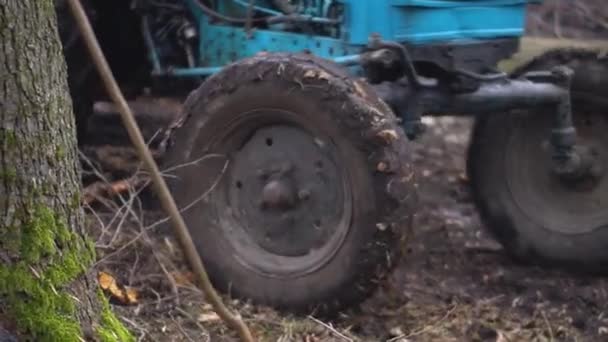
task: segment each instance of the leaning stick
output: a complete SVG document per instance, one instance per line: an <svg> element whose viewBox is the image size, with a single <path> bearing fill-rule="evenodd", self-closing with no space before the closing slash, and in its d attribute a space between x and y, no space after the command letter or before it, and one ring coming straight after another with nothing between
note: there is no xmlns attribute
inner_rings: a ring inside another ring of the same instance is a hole
<svg viewBox="0 0 608 342"><path fill-rule="evenodd" d="M126 101L116 81L101 49L88 19L79 0L68 0L70 8L98 72L108 93L119 110L121 118L132 142L135 146L138 155L150 173L152 182L156 188L163 208L168 214L176 235L184 251L186 257L198 278L201 287L208 300L220 318L229 326L236 330L243 342L254 342L253 337L247 325L237 316L232 313L223 303L210 281L204 265L197 252L182 216L162 176L156 163L143 138L142 134Z"/></svg>

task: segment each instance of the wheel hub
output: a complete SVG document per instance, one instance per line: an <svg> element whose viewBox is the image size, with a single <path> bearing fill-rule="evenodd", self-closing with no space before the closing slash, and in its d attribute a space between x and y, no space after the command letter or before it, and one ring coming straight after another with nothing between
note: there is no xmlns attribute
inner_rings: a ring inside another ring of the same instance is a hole
<svg viewBox="0 0 608 342"><path fill-rule="evenodd" d="M349 224L348 213L345 209L345 184L328 144L304 130L294 126L282 125L274 125L257 129L233 156L231 169L227 203L236 226L240 227L245 234L234 239L251 241L263 250L276 256L289 257L313 257L323 254L322 249L335 250L340 236L344 236Z"/></svg>
<svg viewBox="0 0 608 342"><path fill-rule="evenodd" d="M554 170L557 176L562 181L563 185L570 188L575 191L592 191L595 187L599 185L604 175L604 168L599 157L600 156L599 152L595 147L584 145L577 145L575 148L575 158L572 158L572 168L565 170Z"/></svg>
<svg viewBox="0 0 608 342"><path fill-rule="evenodd" d="M605 133L608 128L608 118L598 113L574 113L574 123L578 132L578 140L577 152L584 167L579 168L585 172L571 173L567 178L562 174L556 174L552 168L551 147L546 138L546 127L549 127L551 120L549 116L538 115L531 119L524 119L513 134L506 155L508 168L507 173L507 182L513 197L519 208L532 220L544 228L567 234L582 234L591 232L608 224L608 179L604 175L604 171L608 165L608 154L604 151L608 146L608 137Z"/></svg>
<svg viewBox="0 0 608 342"><path fill-rule="evenodd" d="M293 209L296 204L296 196L294 187L288 179L278 179L269 181L263 188L261 196L262 200L262 209L269 209L285 211Z"/></svg>

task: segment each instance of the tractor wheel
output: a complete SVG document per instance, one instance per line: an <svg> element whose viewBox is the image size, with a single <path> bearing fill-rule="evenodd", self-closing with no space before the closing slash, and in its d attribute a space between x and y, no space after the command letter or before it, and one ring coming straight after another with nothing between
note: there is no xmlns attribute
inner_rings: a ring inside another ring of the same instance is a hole
<svg viewBox="0 0 608 342"><path fill-rule="evenodd" d="M168 182L186 221L194 241L214 283L220 290L257 303L295 312L314 310L328 314L364 299L396 262L404 239L412 202L415 196L405 136L391 110L363 83L352 79L335 65L308 55L266 54L237 62L211 77L189 96L185 104L183 115L173 132L164 164L173 170Z"/></svg>
<svg viewBox="0 0 608 342"><path fill-rule="evenodd" d="M551 173L551 159L548 140L554 114L550 108L543 111L524 110L514 113L483 116L476 122L469 151L468 169L474 197L485 225L493 235L515 259L523 262L548 266L557 266L588 271L607 271L608 262L608 163L608 59L590 51L570 50L557 50L545 54L515 72L514 77L533 70L547 70L556 65L568 65L576 71L572 86L573 106L573 117L581 145L589 148L594 160L590 174L575 181L567 181Z"/></svg>

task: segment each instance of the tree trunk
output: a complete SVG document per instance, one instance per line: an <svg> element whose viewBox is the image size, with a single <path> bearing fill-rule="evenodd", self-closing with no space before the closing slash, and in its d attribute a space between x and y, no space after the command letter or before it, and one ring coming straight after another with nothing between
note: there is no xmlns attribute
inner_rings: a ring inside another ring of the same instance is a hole
<svg viewBox="0 0 608 342"><path fill-rule="evenodd" d="M112 314L89 269L95 259L94 246L85 236L83 214L80 208L79 179L76 148L75 126L67 83L67 73L59 39L52 0L0 0L0 319L5 326L24 340L43 341L124 341L133 339Z"/></svg>

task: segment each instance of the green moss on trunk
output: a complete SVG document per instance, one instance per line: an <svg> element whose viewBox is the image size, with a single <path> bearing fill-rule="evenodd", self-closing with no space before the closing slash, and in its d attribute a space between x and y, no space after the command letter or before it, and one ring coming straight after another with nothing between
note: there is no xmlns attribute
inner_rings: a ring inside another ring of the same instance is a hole
<svg viewBox="0 0 608 342"><path fill-rule="evenodd" d="M63 289L85 272L94 260L94 256L86 246L84 240L68 228L67 224L54 214L49 208L39 206L34 208L31 214L22 214L20 218L22 224L18 227L19 237L9 242L16 245L11 249L19 251L21 259L12 265L0 265L0 295L3 299L5 307L19 329L25 332L37 341L45 342L66 341L81 341L82 334L80 323L75 317L75 300Z"/></svg>
<svg viewBox="0 0 608 342"><path fill-rule="evenodd" d="M101 326L97 329L97 333L101 341L102 342L134 342L135 338L131 334L116 317L112 311L111 311L109 303L101 291L99 291L98 296L103 306L101 316Z"/></svg>
<svg viewBox="0 0 608 342"><path fill-rule="evenodd" d="M95 259L94 250L90 241L84 239L70 230L68 226L49 209L45 207L37 207L27 220L19 227L20 237L11 242L16 244L15 249L20 251L22 260L12 266L0 265L0 297L4 298L5 309L14 320L18 328L36 340L42 342L75 342L82 341L82 334L80 323L75 317L75 299L65 291L65 287L87 271ZM104 342L129 342L135 340L113 314L105 297L100 291L98 297L102 304L101 322L96 332L98 339Z"/></svg>

